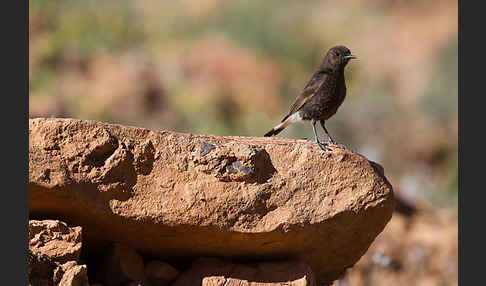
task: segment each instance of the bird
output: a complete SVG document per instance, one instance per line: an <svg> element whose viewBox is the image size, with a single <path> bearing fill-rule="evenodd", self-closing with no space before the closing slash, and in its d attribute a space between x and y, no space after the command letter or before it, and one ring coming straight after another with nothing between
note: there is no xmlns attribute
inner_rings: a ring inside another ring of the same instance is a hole
<svg viewBox="0 0 486 286"><path fill-rule="evenodd" d="M316 143L322 150L326 150L324 144L321 143L317 135L315 124L318 121L328 137L328 144L340 145L330 135L325 126L325 121L334 115L346 97L346 88L344 74L344 70L346 66L351 59L357 59L348 48L342 45L338 45L329 49L317 70L301 91L290 108L289 112L280 122L263 136L270 137L279 133L291 123L311 121Z"/></svg>

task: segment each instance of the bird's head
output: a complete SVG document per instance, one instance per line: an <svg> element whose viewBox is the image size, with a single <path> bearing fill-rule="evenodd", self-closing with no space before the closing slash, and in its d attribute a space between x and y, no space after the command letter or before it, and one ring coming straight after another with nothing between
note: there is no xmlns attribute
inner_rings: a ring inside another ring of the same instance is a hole
<svg viewBox="0 0 486 286"><path fill-rule="evenodd" d="M343 46L333 46L327 53L324 59L322 64L327 68L331 68L332 70L343 69L346 65L351 59L356 59L357 57L351 54L351 52L347 47Z"/></svg>

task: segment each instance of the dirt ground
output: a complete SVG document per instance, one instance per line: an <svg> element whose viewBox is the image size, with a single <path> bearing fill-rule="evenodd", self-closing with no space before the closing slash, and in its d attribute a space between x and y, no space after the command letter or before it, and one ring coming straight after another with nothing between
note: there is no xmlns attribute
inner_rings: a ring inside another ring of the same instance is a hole
<svg viewBox="0 0 486 286"><path fill-rule="evenodd" d="M344 278L335 282L332 286L399 285L458 285L458 223L457 216L448 211L442 210L437 210L425 205L418 206L408 205L400 199L396 210L391 220L366 253L355 266L349 269Z"/></svg>

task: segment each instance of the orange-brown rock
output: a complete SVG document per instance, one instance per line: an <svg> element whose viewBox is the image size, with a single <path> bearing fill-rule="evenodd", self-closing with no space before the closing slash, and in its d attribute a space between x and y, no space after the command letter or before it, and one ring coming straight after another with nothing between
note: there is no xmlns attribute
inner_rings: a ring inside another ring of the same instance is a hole
<svg viewBox="0 0 486 286"><path fill-rule="evenodd" d="M114 243L106 252L104 260L100 269L98 269L99 275L103 280L103 285L114 286L124 285L132 281L140 282L145 279L144 270L144 263L142 257L132 248L120 243Z"/></svg>
<svg viewBox="0 0 486 286"><path fill-rule="evenodd" d="M147 278L153 286L163 286L167 285L175 279L179 275L179 271L170 265L166 263L157 260L153 260L148 262L145 268L145 274Z"/></svg>
<svg viewBox="0 0 486 286"><path fill-rule="evenodd" d="M63 264L56 264L58 265L56 269L54 270L53 275L53 280L55 285L58 285L62 279L64 274L66 273L66 271L73 267L77 265L77 262L75 261L70 261Z"/></svg>
<svg viewBox="0 0 486 286"><path fill-rule="evenodd" d="M78 261L81 252L82 240L81 226L73 227L68 227L66 223L56 220L29 220L29 249L36 254L41 253L48 256L51 260L61 264L72 260L74 261Z"/></svg>
<svg viewBox="0 0 486 286"><path fill-rule="evenodd" d="M59 284L59 286L89 286L88 278L87 273L87 269L86 265L72 265L72 266L66 269Z"/></svg>
<svg viewBox="0 0 486 286"><path fill-rule="evenodd" d="M265 262L252 265L236 264L231 263L212 258L200 258L193 262L191 268L181 274L171 285L172 286L198 285L207 286L277 286L281 285L298 286L315 286L315 277L310 267L302 262L296 261L274 262Z"/></svg>
<svg viewBox="0 0 486 286"><path fill-rule="evenodd" d="M199 256L213 256L256 261L282 258L299 259L307 263L315 272L318 285L329 284L360 258L390 219L394 208L393 192L383 173L382 167L345 148L330 145L331 151L323 152L314 143L303 140L273 138L225 137L185 134L166 131L154 131L99 122L68 119L29 119L29 204L31 217L55 216L83 226L83 236L91 251L102 248L114 241L122 242L142 253L183 262Z"/></svg>
<svg viewBox="0 0 486 286"><path fill-rule="evenodd" d="M76 286L89 285L87 277L86 265L78 265L80 257L82 242L82 228L78 226L76 227L69 227L66 223L56 220L29 220L29 279L31 285L49 285Z"/></svg>
<svg viewBox="0 0 486 286"><path fill-rule="evenodd" d="M36 286L53 286L53 270L57 267L55 262L48 256L41 253L34 253L29 250L29 266L28 270L29 278L29 285Z"/></svg>

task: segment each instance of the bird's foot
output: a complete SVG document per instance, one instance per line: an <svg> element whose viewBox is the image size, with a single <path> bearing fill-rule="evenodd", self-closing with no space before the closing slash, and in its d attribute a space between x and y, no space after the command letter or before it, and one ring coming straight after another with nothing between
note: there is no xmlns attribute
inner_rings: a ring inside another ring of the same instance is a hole
<svg viewBox="0 0 486 286"><path fill-rule="evenodd" d="M332 150L327 147L328 144L324 144L319 142L316 142L318 146L319 146L321 150L326 151L330 151Z"/></svg>
<svg viewBox="0 0 486 286"><path fill-rule="evenodd" d="M329 145L333 145L343 148L347 149L346 148L348 147L343 144L337 142L331 139L332 140L330 140L326 143Z"/></svg>

